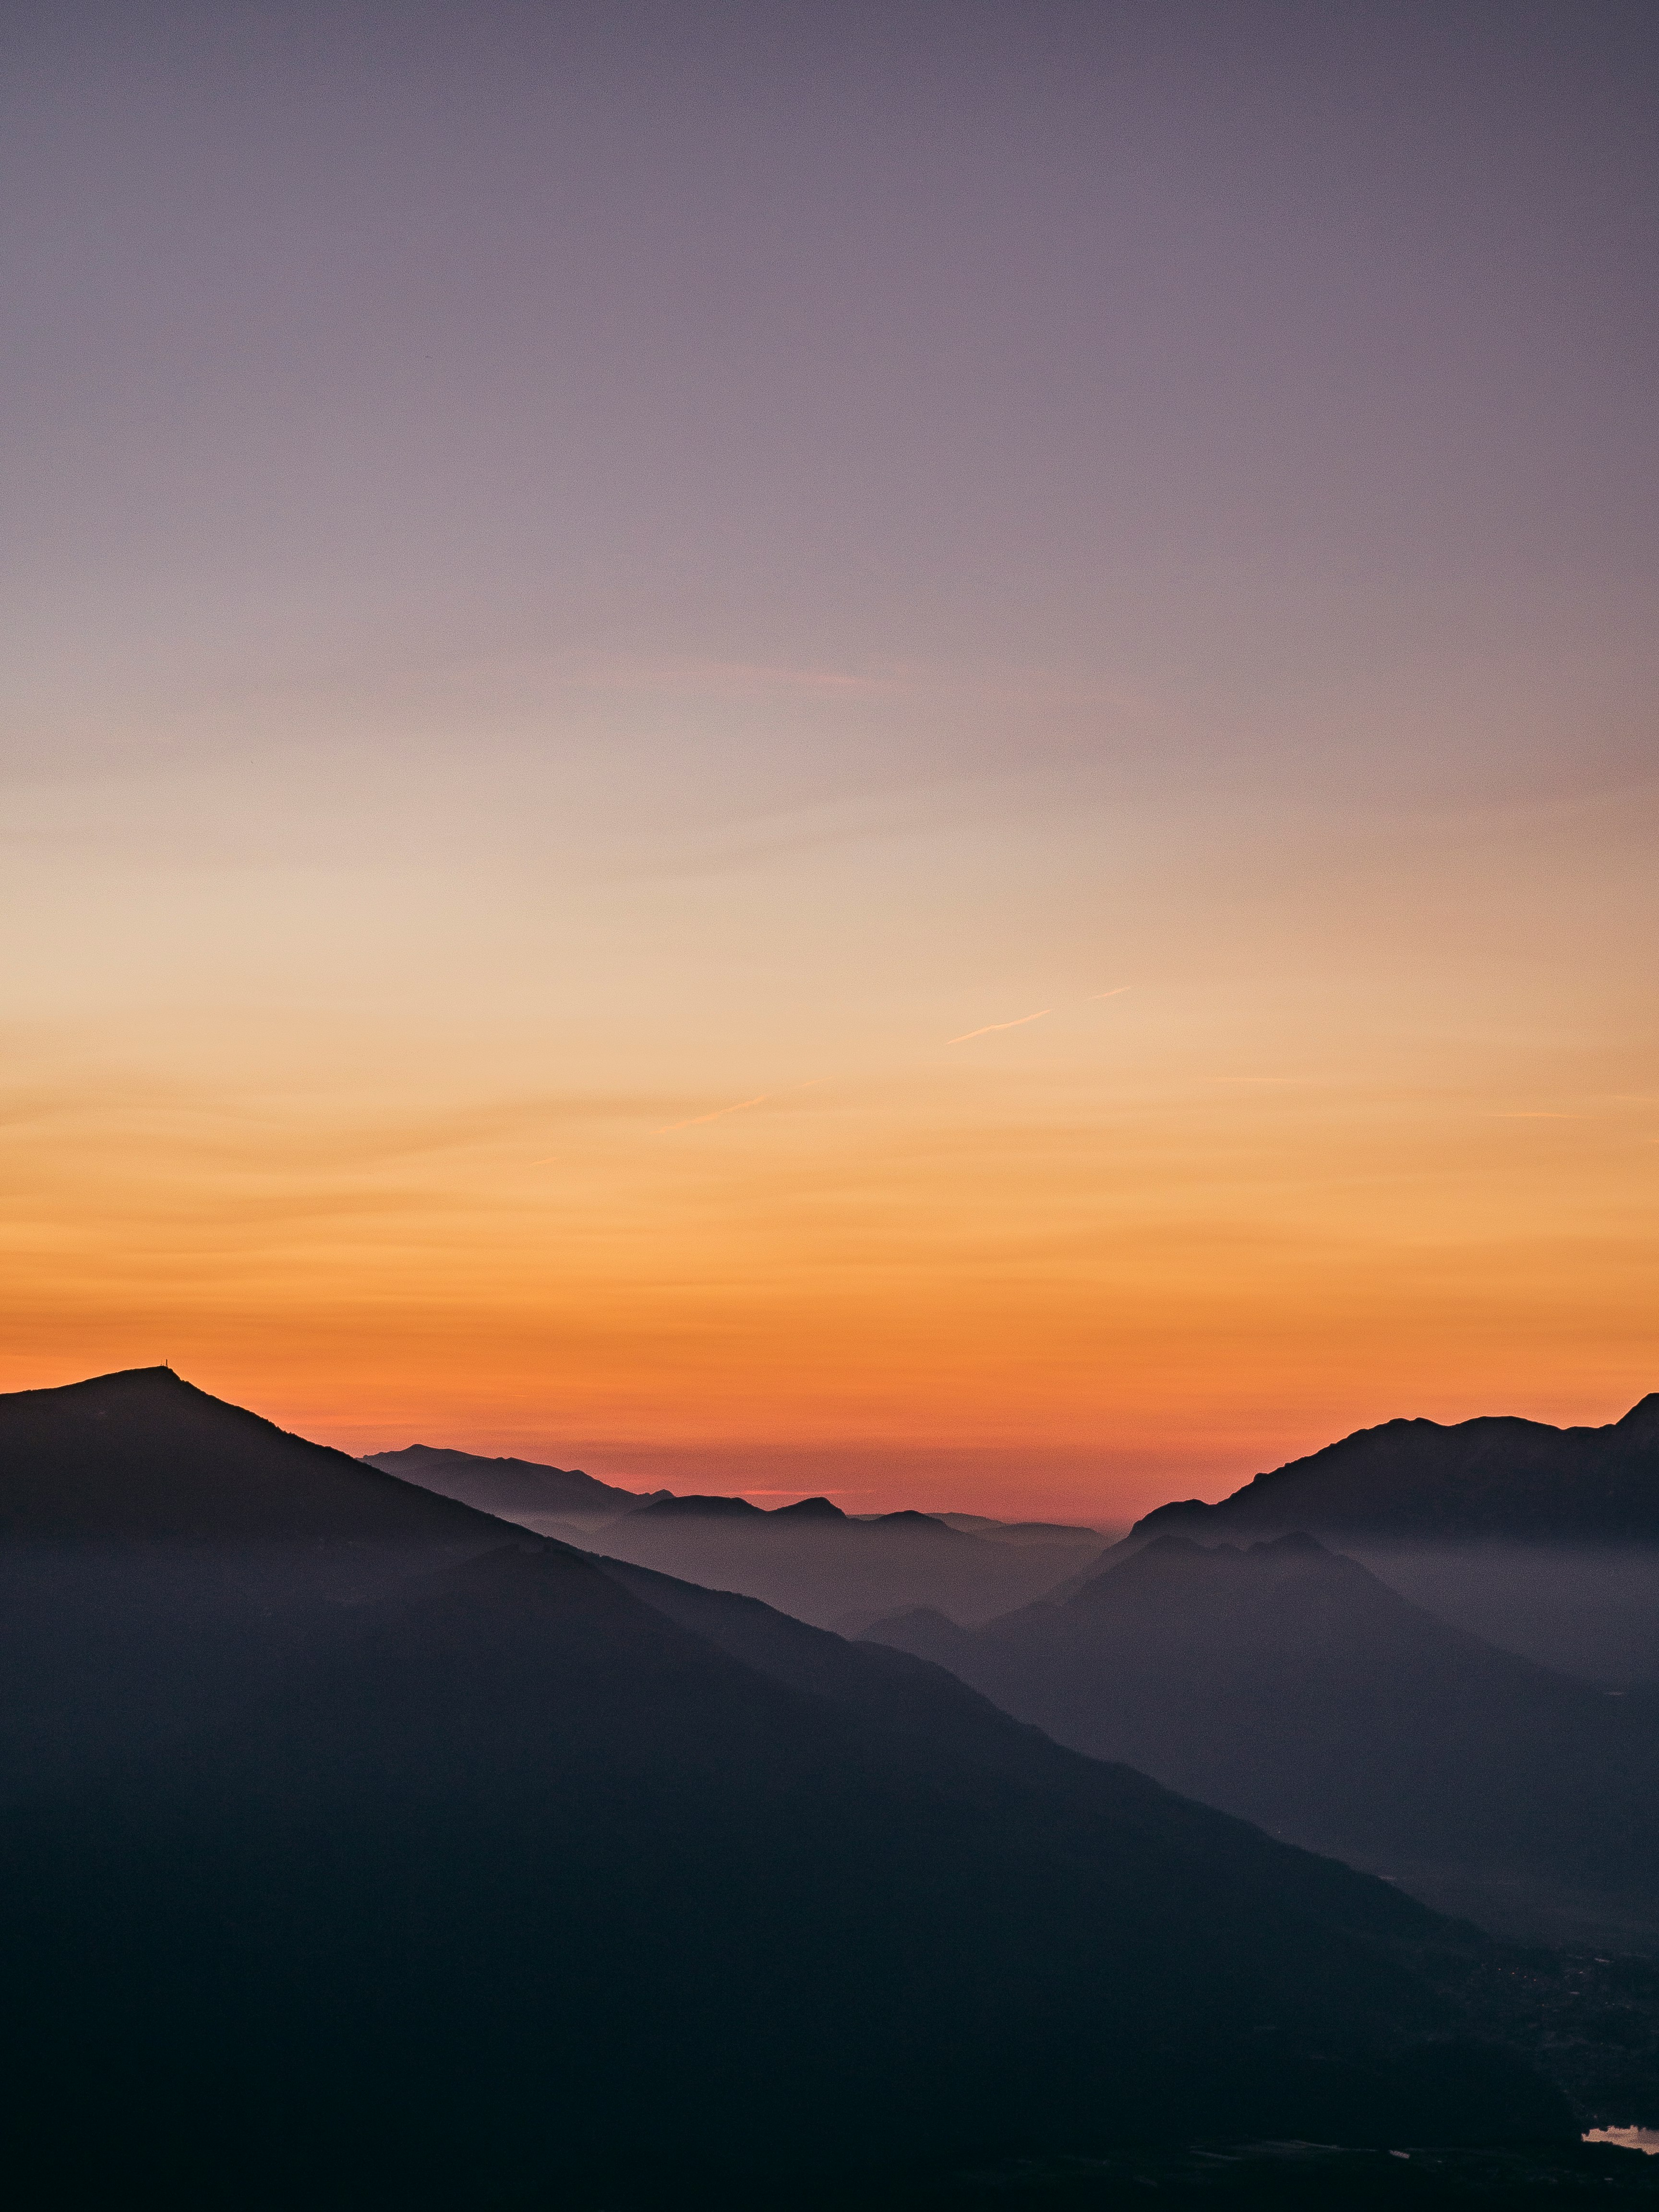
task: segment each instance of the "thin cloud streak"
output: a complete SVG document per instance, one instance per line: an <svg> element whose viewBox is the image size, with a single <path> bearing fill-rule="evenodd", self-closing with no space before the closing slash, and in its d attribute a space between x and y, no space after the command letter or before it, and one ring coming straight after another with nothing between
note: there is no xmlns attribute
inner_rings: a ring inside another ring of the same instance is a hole
<svg viewBox="0 0 1659 2212"><path fill-rule="evenodd" d="M659 1129L658 1134L672 1133L682 1129L705 1125L732 1114L746 1110L767 1101L776 1094L759 1094L755 1097L725 1107L706 1115L691 1118Z"/></svg>
<svg viewBox="0 0 1659 2212"><path fill-rule="evenodd" d="M947 1041L952 1045L998 1031L1014 1029L1045 1018L1054 1009L1045 1009L1012 1021L989 1024Z"/></svg>
<svg viewBox="0 0 1659 2212"><path fill-rule="evenodd" d="M656 1133L665 1134L691 1127L702 1126L770 1101L823 1083L828 1078L816 1078L799 1084L787 1086L782 1092L759 1094L754 1097L660 1128Z"/></svg>

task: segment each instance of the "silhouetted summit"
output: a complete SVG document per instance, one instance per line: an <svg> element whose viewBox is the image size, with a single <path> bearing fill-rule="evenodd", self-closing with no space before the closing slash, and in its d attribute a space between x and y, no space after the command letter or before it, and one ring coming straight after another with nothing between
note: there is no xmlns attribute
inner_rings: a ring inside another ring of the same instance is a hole
<svg viewBox="0 0 1659 2212"><path fill-rule="evenodd" d="M1644 1443L1650 1447L1659 1445L1659 1391L1646 1395L1613 1426L1620 1436L1636 1443Z"/></svg>
<svg viewBox="0 0 1659 2212"><path fill-rule="evenodd" d="M1212 1541L1302 1529L1336 1540L1429 1543L1472 1540L1659 1543L1659 1394L1651 1394L1620 1420L1605 1426L1562 1429L1511 1417L1479 1418L1446 1427L1428 1419L1398 1419L1364 1431L1255 1479L1216 1505L1192 1500L1165 1504L1138 1522L1129 1540L1170 1530Z"/></svg>
<svg viewBox="0 0 1659 2212"><path fill-rule="evenodd" d="M629 1517L643 1522L655 1522L669 1519L708 1520L759 1520L764 1517L762 1510L743 1498L732 1496L692 1494L665 1497L641 1508L637 1514Z"/></svg>
<svg viewBox="0 0 1659 2212"><path fill-rule="evenodd" d="M208 1395L164 1367L122 1371L64 1387L0 1395L0 1536L13 1539L97 1539L101 1540L359 1539L410 1541L477 1539L501 1530L471 1509L277 1428L260 1417Z"/></svg>

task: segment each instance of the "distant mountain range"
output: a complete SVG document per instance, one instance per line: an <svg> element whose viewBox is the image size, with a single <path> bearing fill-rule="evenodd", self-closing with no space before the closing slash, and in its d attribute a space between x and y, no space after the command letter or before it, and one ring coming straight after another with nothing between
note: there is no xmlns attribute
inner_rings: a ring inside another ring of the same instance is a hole
<svg viewBox="0 0 1659 2212"><path fill-rule="evenodd" d="M1093 1565L1107 1540L1094 1529L1054 1524L999 1522L982 1516L902 1511L854 1517L822 1496L768 1510L738 1495L633 1493L557 1468L416 1446L372 1455L366 1463L586 1549L762 1599L814 1624L852 1633L897 1606L937 1605L957 1619L983 1619L1023 1601Z"/></svg>
<svg viewBox="0 0 1659 2212"><path fill-rule="evenodd" d="M1594 1893L1603 1917L1629 1915L1659 1936L1659 1693L1613 1696L1497 1649L1410 1604L1362 1566L1299 1533L1238 1548L1164 1534L1108 1555L1107 1567L1058 1602L1038 1602L973 1631L923 1611L877 1624L871 1637L942 1663L1007 1710L1081 1752L1128 1762L1175 1788L1255 1820L1273 1832L1399 1877L1422 1893L1447 1896L1489 1918L1555 1913L1559 1933L1571 1920L1572 1893Z"/></svg>
<svg viewBox="0 0 1659 2212"><path fill-rule="evenodd" d="M1163 1505L1135 1524L1133 1538L1174 1533L1209 1543L1255 1540L1301 1531L1340 1544L1506 1543L1659 1545L1659 1396L1656 1392L1607 1426L1561 1428L1510 1417L1475 1419L1447 1427L1426 1419L1397 1419L1360 1432L1255 1479L1217 1504L1189 1500Z"/></svg>
<svg viewBox="0 0 1659 2212"><path fill-rule="evenodd" d="M1092 1530L1060 1530L1054 1540L1012 1541L950 1526L943 1518L910 1510L854 1519L822 1497L766 1512L738 1498L663 1498L607 1525L590 1540L596 1553L754 1597L815 1625L854 1633L887 1612L908 1605L933 1605L957 1620L982 1620L1037 1595L1099 1559L1104 1543Z"/></svg>
<svg viewBox="0 0 1659 2212"><path fill-rule="evenodd" d="M56 1717L92 1753L0 1812L0 1954L9 2179L23 2202L120 2203L137 2190L175 2206L807 2204L816 2191L870 2203L874 2181L933 2160L1238 2134L1342 2142L1571 2140L1567 2107L1516 2058L1461 2038L1449 1981L1480 1945L1393 1888L1047 1741L937 1668L639 1567L591 1559L302 1443L161 1372L1 1401L7 1573L15 1594L44 1575L49 1600L6 1614L12 1656L90 1632L100 1655ZM194 1655L234 1708L179 1725L197 1600L213 1632ZM0 1671L0 1700L49 1689L49 1667ZM106 1706L143 1717L146 1698L162 1709L113 1748ZM142 1598L95 1620L128 1575Z"/></svg>

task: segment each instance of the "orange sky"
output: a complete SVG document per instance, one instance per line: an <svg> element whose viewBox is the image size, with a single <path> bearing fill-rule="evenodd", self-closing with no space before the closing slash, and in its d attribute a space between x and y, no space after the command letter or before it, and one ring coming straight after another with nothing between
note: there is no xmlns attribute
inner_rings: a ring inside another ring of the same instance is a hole
<svg viewBox="0 0 1659 2212"><path fill-rule="evenodd" d="M467 932L444 970L341 920L328 877L273 900L293 925L256 944L241 876L161 881L137 916L110 895L16 1030L4 1154L6 1388L165 1358L200 1384L348 1449L429 1441L546 1458L621 1480L790 1493L823 1487L858 1510L898 1503L1116 1520L1172 1494L1214 1494L1296 1452L1396 1413L1610 1419L1654 1383L1659 1066L1639 1034L1644 973L1619 951L1654 825L1629 803L1399 824L1328 856L1328 818L1273 826L1270 892L1253 889L1261 853L1177 854L1192 817L984 822L900 836L873 869L866 836L755 857L710 876L574 884L527 905L522 882L393 885L356 870L349 896L404 899L412 935L432 906ZM1024 865L1024 930L975 909L976 866L988 854ZM147 982L139 954L162 926L176 931L172 963Z"/></svg>
<svg viewBox="0 0 1659 2212"><path fill-rule="evenodd" d="M209 42L101 57L40 24L0 161L14 258L0 423L10 521L0 563L0 1389L158 1361L310 1435L364 1450L417 1440L541 1457L625 1480L1112 1521L1176 1494L1216 1495L1291 1455L1397 1413L1607 1421L1659 1382L1659 747L1653 362L1659 270L1649 70L1620 61L1620 10L1520 27L1267 12L1183 40L1169 10L1058 9L1044 38L994 9L958 49L928 13L804 11L795 44L737 38L696 13L649 48L580 11L507 10L478 38L434 18L391 52L319 13L301 53L234 21Z"/></svg>

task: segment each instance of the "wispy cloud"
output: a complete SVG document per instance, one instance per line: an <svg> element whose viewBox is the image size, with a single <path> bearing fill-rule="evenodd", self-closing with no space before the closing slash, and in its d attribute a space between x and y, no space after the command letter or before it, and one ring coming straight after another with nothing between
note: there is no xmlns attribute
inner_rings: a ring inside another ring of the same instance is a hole
<svg viewBox="0 0 1659 2212"><path fill-rule="evenodd" d="M829 1079L815 1078L802 1083L787 1086L781 1092L763 1094L661 1127L656 1133L665 1134L688 1128L703 1126L807 1088L814 1087Z"/></svg>
<svg viewBox="0 0 1659 2212"><path fill-rule="evenodd" d="M1045 1018L1054 1011L1050 1007L1012 1021L989 1024L952 1038L947 1042L951 1044L965 1042L995 1032L1014 1029Z"/></svg>
<svg viewBox="0 0 1659 2212"><path fill-rule="evenodd" d="M754 1097L726 1106L707 1114L668 1125L659 1130L659 1134L671 1133L682 1129L702 1126L765 1103L777 1094L759 1094Z"/></svg>

